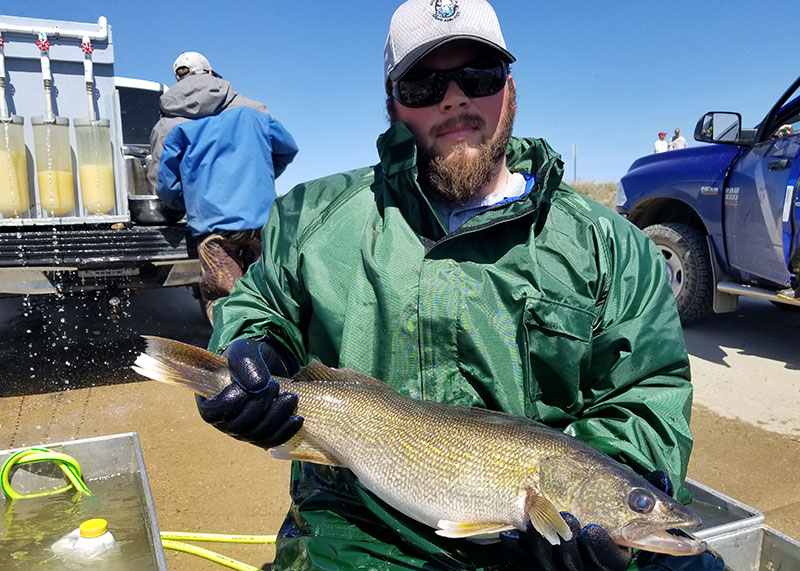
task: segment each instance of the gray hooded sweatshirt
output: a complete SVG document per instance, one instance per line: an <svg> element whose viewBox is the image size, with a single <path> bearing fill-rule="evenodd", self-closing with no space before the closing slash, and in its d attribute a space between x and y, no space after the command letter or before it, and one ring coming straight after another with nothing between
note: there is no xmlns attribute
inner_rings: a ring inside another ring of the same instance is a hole
<svg viewBox="0 0 800 571"><path fill-rule="evenodd" d="M191 120L218 114L226 110L238 107L249 107L268 114L267 105L248 98L234 91L230 83L210 74L197 74L185 76L160 97L160 108L162 117L153 128L150 138L150 145L152 159L148 167L147 177L154 189L158 189L158 178L159 166L165 138L171 129L178 124Z"/></svg>

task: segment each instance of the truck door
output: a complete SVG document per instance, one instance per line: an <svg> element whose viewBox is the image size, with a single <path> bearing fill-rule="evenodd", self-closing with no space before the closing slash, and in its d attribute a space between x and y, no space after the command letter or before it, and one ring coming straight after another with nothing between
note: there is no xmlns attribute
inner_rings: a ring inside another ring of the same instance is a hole
<svg viewBox="0 0 800 571"><path fill-rule="evenodd" d="M778 136L779 127L787 124L800 130L800 97L782 109L778 116L779 124L767 138L750 149L745 150L732 169L723 199L723 216L729 262L745 274L768 280L778 285L786 285L791 276L791 260L796 248L799 219L797 215L798 179L800 175L800 132L792 134L793 128L788 129L784 136Z"/></svg>
<svg viewBox="0 0 800 571"><path fill-rule="evenodd" d="M152 129L160 117L160 96L167 90L165 85L154 82L120 77L116 77L115 81L119 102L123 148L123 154L128 181L128 195L154 195L156 191L146 178L146 166L150 153L149 138Z"/></svg>

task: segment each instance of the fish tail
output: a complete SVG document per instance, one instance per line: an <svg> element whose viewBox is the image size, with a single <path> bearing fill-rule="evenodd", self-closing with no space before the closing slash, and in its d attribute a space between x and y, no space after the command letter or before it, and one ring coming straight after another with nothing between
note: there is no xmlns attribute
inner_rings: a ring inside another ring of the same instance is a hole
<svg viewBox="0 0 800 571"><path fill-rule="evenodd" d="M231 381L226 358L197 347L161 337L143 336L146 341L146 350L137 357L132 369L141 375L150 379L169 384L178 384L184 386L205 397L211 397L217 394Z"/></svg>

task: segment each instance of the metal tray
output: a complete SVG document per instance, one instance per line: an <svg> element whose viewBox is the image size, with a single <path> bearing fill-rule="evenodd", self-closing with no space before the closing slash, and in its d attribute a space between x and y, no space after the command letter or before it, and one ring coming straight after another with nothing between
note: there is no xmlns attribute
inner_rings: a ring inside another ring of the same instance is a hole
<svg viewBox="0 0 800 571"><path fill-rule="evenodd" d="M694 511L702 520L701 526L689 531L695 538L706 540L713 537L743 528L753 527L763 522L765 518L763 513L749 506L698 482L687 478L686 485L693 495L693 501L688 507Z"/></svg>
<svg viewBox="0 0 800 571"><path fill-rule="evenodd" d="M139 531L147 534L147 541L143 553L145 559L152 559L152 565L142 561L137 562L137 571L166 571L167 569L152 497L137 433L123 433L92 438L44 444L0 451L0 466L15 452L32 448L44 448L72 456L80 465L86 485L91 490L92 482L107 481L118 476L132 476L139 498L134 509L141 510L140 515L146 529ZM25 468L48 464L39 462L27 465L19 465L12 468L11 485L18 492L24 494L42 490L60 488L64 483L64 478L52 478L38 470ZM16 509L25 510L24 502L33 501L24 499L16 500L19 506L14 506L12 501L0 495L3 509L7 514ZM149 547L151 558L146 553Z"/></svg>
<svg viewBox="0 0 800 571"><path fill-rule="evenodd" d="M733 571L793 571L800 570L800 542L766 525L762 524L754 527L744 528L707 539L707 544L724 558L726 565Z"/></svg>

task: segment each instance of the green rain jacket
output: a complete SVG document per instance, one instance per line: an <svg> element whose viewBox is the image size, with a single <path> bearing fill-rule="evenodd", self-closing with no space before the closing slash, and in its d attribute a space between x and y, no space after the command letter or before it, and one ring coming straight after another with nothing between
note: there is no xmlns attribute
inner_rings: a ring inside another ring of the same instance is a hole
<svg viewBox="0 0 800 571"><path fill-rule="evenodd" d="M448 233L417 183L416 148L412 133L399 121L377 140L381 164L299 185L275 202L263 234L263 254L215 311L211 350L221 351L238 337L276 339L303 362L314 357L329 366L350 368L380 379L402 393L417 398L492 409L525 416L566 431L642 473L663 468L677 484L683 483L692 442L689 424L692 392L687 353L663 259L649 238L617 214L577 193L562 181L563 163L542 139L511 139L506 158L510 170L535 175L535 186L525 198L489 208ZM293 466L292 506L278 538L275 569L504 569L502 547L441 538L432 529L407 518L361 487L349 470L296 462Z"/></svg>

